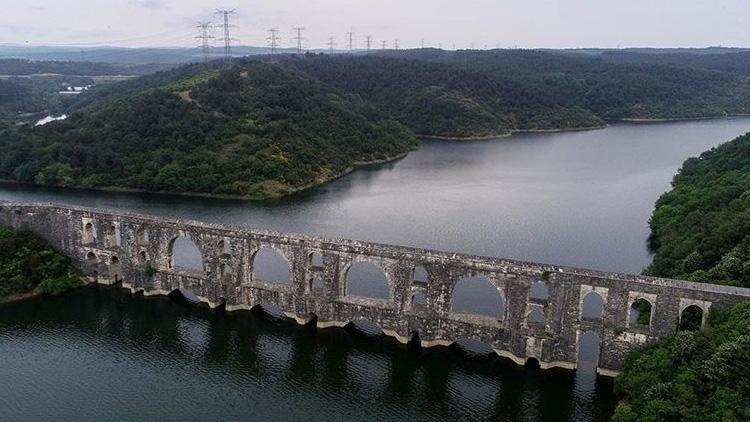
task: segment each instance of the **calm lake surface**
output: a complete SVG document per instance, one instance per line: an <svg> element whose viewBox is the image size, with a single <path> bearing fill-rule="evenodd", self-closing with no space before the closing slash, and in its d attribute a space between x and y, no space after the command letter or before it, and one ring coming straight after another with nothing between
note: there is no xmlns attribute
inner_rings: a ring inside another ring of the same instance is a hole
<svg viewBox="0 0 750 422"><path fill-rule="evenodd" d="M364 339L338 329L308 333L293 324L269 322L249 314L221 316L202 309L185 307L169 299L137 298L113 288L87 288L56 298L42 298L0 307L0 419L63 420L181 419L368 420L607 420L615 404L611 380L596 377L589 371L527 371L500 360L468 361L451 349L429 349L416 354L388 339ZM654 204L684 160L750 130L750 118L708 121L614 126L598 131L523 135L492 141L425 141L422 149L395 163L363 169L327 185L270 204L143 194L123 194L0 185L0 200L61 202L301 233L307 233L625 272L640 272L650 259L646 246L647 222Z"/></svg>
<svg viewBox="0 0 750 422"><path fill-rule="evenodd" d="M750 131L749 118L690 122L616 125L596 131L520 135L492 141L424 141L423 148L394 163L365 168L331 183L276 202L264 203L142 194L126 194L0 185L0 200L51 201L179 217L297 233L314 234L394 244L624 272L640 272L651 260L645 244L649 232L647 223L656 199L668 188L673 175L684 160Z"/></svg>

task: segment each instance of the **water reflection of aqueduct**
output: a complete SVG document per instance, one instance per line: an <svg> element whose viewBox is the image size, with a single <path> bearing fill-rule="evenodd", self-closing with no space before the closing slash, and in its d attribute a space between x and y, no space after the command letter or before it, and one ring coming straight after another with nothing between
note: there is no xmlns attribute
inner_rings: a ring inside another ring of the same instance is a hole
<svg viewBox="0 0 750 422"><path fill-rule="evenodd" d="M746 289L611 273L337 239L327 239L88 209L49 205L0 203L0 223L30 228L67 253L85 273L101 282L122 281L124 285L147 294L166 294L181 288L190 290L213 307L224 305L228 311L271 304L301 322L317 320L319 326L340 325L361 319L377 323L387 334L424 345L448 344L460 339L477 339L490 345L500 354L521 363L534 358L542 367L559 366L572 368L577 365L579 348L585 341L599 346L598 368L602 373L618 371L626 351L674 332L681 325L702 325L711 306L731 304L750 297L750 289Z"/></svg>

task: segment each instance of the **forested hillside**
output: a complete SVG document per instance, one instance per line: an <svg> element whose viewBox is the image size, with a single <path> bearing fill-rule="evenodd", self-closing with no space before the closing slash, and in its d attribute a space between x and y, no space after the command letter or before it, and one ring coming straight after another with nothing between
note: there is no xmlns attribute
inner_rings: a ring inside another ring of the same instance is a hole
<svg viewBox="0 0 750 422"><path fill-rule="evenodd" d="M60 95L59 91L63 89L65 84L84 86L93 83L91 79L84 77L62 76L45 76L32 78L20 77L15 77L0 79L0 126L12 124L19 122L33 122L48 113L61 113L69 107L72 98Z"/></svg>
<svg viewBox="0 0 750 422"><path fill-rule="evenodd" d="M27 294L31 292L47 294L57 294L82 284L80 275L73 267L68 258L29 231L23 231L15 230L9 227L0 226L0 302L16 295Z"/></svg>
<svg viewBox="0 0 750 422"><path fill-rule="evenodd" d="M606 123L588 111L575 106L566 106L533 85L514 80L503 80L488 74L449 64L375 56L341 56L307 55L302 58L290 58L286 62L339 89L353 93L372 102L420 135L466 137L508 134L517 130L542 130L599 127Z"/></svg>
<svg viewBox="0 0 750 422"><path fill-rule="evenodd" d="M682 331L664 341L630 353L626 357L623 370L616 380L616 392L625 398L617 407L613 420L617 422L662 421L750 421L750 353L750 301L746 301L729 310L712 308L707 329L698 332Z"/></svg>
<svg viewBox="0 0 750 422"><path fill-rule="evenodd" d="M31 183L100 188L121 188L265 198L283 195L303 187L323 182L346 171L358 162L386 159L403 153L416 146L416 140L406 128L361 101L353 99L291 68L254 61L239 61L229 65L192 66L162 73L141 80L125 82L115 95L106 90L92 93L90 103L81 104L71 118L39 127L11 128L0 134L0 178Z"/></svg>
<svg viewBox="0 0 750 422"><path fill-rule="evenodd" d="M83 61L52 61L48 60L34 61L23 59L0 59L0 75L7 75L19 76L24 75L47 74L83 76L126 75L132 76L149 74L161 70L166 70L174 66L173 65L156 63L135 65L131 64L110 63Z"/></svg>
<svg viewBox="0 0 750 422"><path fill-rule="evenodd" d="M517 85L537 93L548 103L561 107L583 109L603 119L661 119L721 116L727 114L745 114L750 112L750 83L746 76L736 72L744 66L746 53L722 54L720 59L707 56L654 54L646 56L640 61L633 55L631 60L613 60L610 56L531 50L492 50L488 51L466 50L454 52L431 49L380 52L381 56L410 59L427 62L448 64L492 77L502 85ZM750 67L746 67L746 74L750 74ZM727 65L718 63L732 63L734 67Z"/></svg>
<svg viewBox="0 0 750 422"><path fill-rule="evenodd" d="M673 180L673 188L659 199L650 222L651 228L649 244L654 253L653 263L646 269L649 274L699 281L750 287L750 133L704 153L698 158L688 159Z"/></svg>

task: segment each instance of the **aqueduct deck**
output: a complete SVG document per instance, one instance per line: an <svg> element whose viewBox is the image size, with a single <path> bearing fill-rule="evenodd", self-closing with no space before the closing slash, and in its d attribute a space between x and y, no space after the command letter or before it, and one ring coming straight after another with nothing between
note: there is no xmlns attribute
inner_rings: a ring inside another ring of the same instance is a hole
<svg viewBox="0 0 750 422"><path fill-rule="evenodd" d="M142 290L147 294L166 294L178 288L187 288L214 307L224 304L228 310L248 309L259 304L272 304L302 322L314 314L321 324L340 325L362 318L377 323L387 333L405 341L417 338L423 345L448 344L460 338L475 338L490 344L498 353L520 363L535 357L543 367L576 367L580 341L584 333L595 333L600 340L599 372L614 373L621 367L625 351L674 333L686 308L700 309L703 322L711 306L730 305L750 297L750 289L596 271L347 240L328 239L181 220L50 204L0 203L0 224L32 230L69 256L86 275L106 284L119 280L134 291ZM454 289L464 278L483 278L498 292L503 304L500 315L487 316L457 312L454 302ZM387 298L379 299L348 295L348 273L353 264L367 262L383 270L388 287ZM289 262L289 279L282 283L258 279L254 270L254 259L260 250L269 248L278 252ZM184 270L174 266L173 249L177 238L191 239L202 255L203 270ZM649 321L634 321L632 304L640 298L652 306ZM600 300L601 308L593 315L585 315L584 304L593 298ZM414 279L417 273L424 274L424 279Z"/></svg>

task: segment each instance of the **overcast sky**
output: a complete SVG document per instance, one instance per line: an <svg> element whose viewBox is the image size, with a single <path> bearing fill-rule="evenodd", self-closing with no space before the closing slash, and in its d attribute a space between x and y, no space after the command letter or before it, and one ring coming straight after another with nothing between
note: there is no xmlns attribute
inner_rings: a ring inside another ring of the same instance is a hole
<svg viewBox="0 0 750 422"><path fill-rule="evenodd" d="M370 34L378 45L385 39L390 47L397 37L402 48L418 47L423 37L427 46L467 48L473 43L477 47L617 47L651 46L656 47L750 46L750 0L402 0L219 0L215 1L195 0L0 0L0 44L49 45L53 44L143 46L191 46L196 44L195 22L203 20L219 21L213 10L218 7L236 9L234 36L244 45L264 45L267 28L279 27L283 46L291 46L291 27L305 26L306 47L323 47L330 36L335 36L339 47L345 47L345 32L355 31L355 41L361 48L364 35Z"/></svg>

